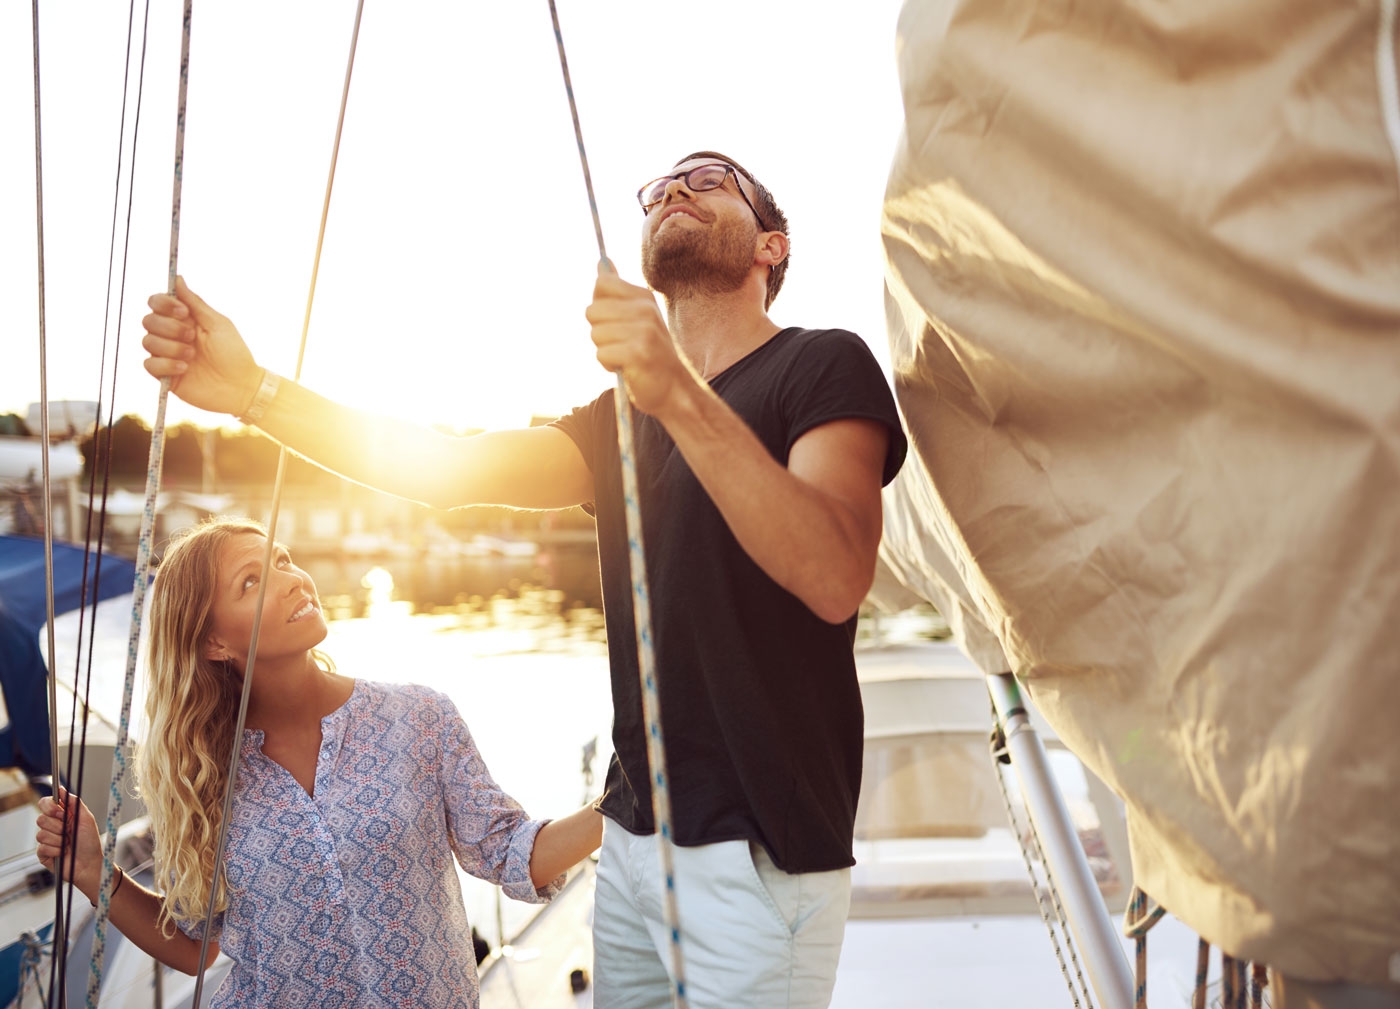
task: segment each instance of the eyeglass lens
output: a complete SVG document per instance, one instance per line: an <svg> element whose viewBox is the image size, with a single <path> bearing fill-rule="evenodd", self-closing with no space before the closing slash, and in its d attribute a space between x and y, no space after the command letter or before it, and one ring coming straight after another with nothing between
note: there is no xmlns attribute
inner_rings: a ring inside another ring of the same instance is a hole
<svg viewBox="0 0 1400 1009"><path fill-rule="evenodd" d="M657 179L645 186L639 194L639 200L646 209L664 198L667 185L676 178L683 178L687 187L696 192L709 191L720 187L731 170L728 166L719 164L710 164L696 167L688 172Z"/></svg>

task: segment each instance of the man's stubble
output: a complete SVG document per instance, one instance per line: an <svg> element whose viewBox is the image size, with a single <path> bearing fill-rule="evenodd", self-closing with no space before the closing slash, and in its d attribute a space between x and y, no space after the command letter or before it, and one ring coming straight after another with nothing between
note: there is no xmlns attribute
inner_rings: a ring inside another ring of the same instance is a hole
<svg viewBox="0 0 1400 1009"><path fill-rule="evenodd" d="M679 225L668 228L664 226L644 243L642 268L644 277L652 289L672 301L690 296L710 296L730 293L743 287L753 263L756 228L745 228L736 223L703 229Z"/></svg>

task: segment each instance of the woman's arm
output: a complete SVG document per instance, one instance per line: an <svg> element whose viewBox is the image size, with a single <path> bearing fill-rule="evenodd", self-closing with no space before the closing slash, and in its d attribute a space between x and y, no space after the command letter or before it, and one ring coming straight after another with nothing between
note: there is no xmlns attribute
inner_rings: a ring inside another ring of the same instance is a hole
<svg viewBox="0 0 1400 1009"><path fill-rule="evenodd" d="M561 819L550 821L537 832L529 863L531 879L537 889L541 889L600 847L602 835L602 814L589 805Z"/></svg>
<svg viewBox="0 0 1400 1009"><path fill-rule="evenodd" d="M558 821L543 824L531 818L521 805L495 783L454 703L445 696L431 691L424 699L441 716L439 777L449 843L463 870L475 877L499 884L508 897L527 902L541 902L552 899L562 881L563 872L600 845L601 815L584 808Z"/></svg>
<svg viewBox="0 0 1400 1009"><path fill-rule="evenodd" d="M141 886L123 873L113 879L118 881L110 899L109 920L126 938L161 963L190 975L197 974L200 943L177 931L167 938L159 923L163 900L160 895ZM74 860L71 867L72 882L92 904L96 903L102 866L101 845L94 817L85 805L60 787L56 799L42 797L37 825L38 857L51 872L60 851L65 805L68 809L70 845L77 846L65 852L65 869L71 856ZM207 967L219 953L217 943L211 941Z"/></svg>

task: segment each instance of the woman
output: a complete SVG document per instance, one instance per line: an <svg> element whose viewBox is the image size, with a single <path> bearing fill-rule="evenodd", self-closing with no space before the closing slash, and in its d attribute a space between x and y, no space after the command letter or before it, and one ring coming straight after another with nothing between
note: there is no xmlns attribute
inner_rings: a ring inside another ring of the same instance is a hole
<svg viewBox="0 0 1400 1009"><path fill-rule="evenodd" d="M222 948L235 964L212 1004L230 1007L475 1007L478 1002L475 961L452 855L468 873L501 884L509 896L539 903L558 893L564 871L599 846L601 815L589 807L552 822L533 821L492 780L459 713L447 697L421 686L383 684L341 677L317 647L328 632L313 582L278 544L269 572L226 851L215 907L210 959ZM172 968L195 974L214 864L229 759L266 545L263 527L243 519L215 519L192 530L167 550L152 589L147 741L136 756L137 783L152 818L160 894L118 874L111 885L110 921L133 942ZM74 884L94 903L102 864L97 828L90 811L62 793L41 803L38 855L52 868L65 815L78 821Z"/></svg>

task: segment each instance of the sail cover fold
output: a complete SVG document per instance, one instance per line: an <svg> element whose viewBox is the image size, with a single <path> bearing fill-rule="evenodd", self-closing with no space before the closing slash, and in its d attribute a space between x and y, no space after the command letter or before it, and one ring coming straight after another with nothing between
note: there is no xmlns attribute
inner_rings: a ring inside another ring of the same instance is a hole
<svg viewBox="0 0 1400 1009"><path fill-rule="evenodd" d="M1400 117L1396 107L1394 4L1259 0L1241 2L910 0L900 18L898 52L906 122L889 180L882 221L894 383L915 452L888 496L884 562L906 585L942 606L964 647L986 672L1013 668L1058 734L1126 800L1138 884L1215 945L1306 979L1385 983L1400 962L1400 356Z"/></svg>

